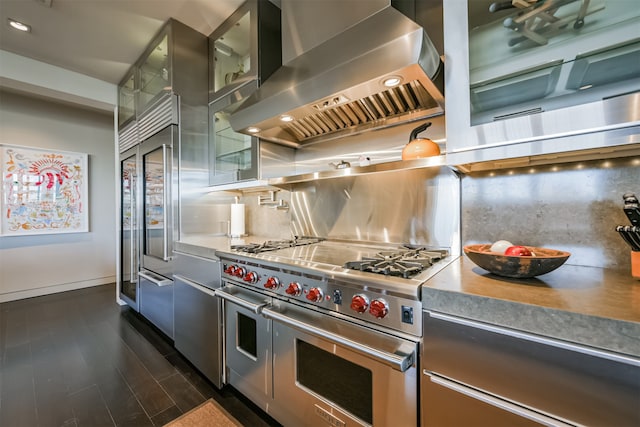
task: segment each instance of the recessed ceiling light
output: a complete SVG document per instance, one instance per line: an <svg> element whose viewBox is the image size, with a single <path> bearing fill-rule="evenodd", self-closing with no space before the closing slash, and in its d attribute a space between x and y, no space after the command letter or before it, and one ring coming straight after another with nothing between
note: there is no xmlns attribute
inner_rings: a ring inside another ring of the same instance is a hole
<svg viewBox="0 0 640 427"><path fill-rule="evenodd" d="M282 115L280 118L280 120L286 122L290 122L294 120L294 118L292 116L288 115Z"/></svg>
<svg viewBox="0 0 640 427"><path fill-rule="evenodd" d="M25 32L29 32L31 31L31 27L30 26L19 21L15 20L11 18L8 18L8 22L9 26L17 30Z"/></svg>
<svg viewBox="0 0 640 427"><path fill-rule="evenodd" d="M255 127L249 127L248 129L247 127L247 132L252 133L257 133L261 130L259 128Z"/></svg>

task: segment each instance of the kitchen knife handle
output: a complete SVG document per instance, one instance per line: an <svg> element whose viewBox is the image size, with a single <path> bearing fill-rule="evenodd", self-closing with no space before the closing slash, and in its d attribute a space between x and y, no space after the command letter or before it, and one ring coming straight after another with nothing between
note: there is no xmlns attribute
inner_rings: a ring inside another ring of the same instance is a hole
<svg viewBox="0 0 640 427"><path fill-rule="evenodd" d="M625 213L632 225L636 226L640 226L640 208L638 207L625 207L624 210Z"/></svg>
<svg viewBox="0 0 640 427"><path fill-rule="evenodd" d="M630 234L630 229L628 232L625 228L625 226L620 225L616 227L616 231L619 233L622 238L628 245L632 250L633 251L640 251L640 246L636 245L632 238Z"/></svg>
<svg viewBox="0 0 640 427"><path fill-rule="evenodd" d="M630 241L633 243L632 248L633 251L640 251L640 233L637 232L638 227L634 226L625 226L624 228L624 232Z"/></svg>
<svg viewBox="0 0 640 427"><path fill-rule="evenodd" d="M623 195L624 205L623 210L633 226L640 226L640 209L639 202L635 194L631 193L626 193Z"/></svg>

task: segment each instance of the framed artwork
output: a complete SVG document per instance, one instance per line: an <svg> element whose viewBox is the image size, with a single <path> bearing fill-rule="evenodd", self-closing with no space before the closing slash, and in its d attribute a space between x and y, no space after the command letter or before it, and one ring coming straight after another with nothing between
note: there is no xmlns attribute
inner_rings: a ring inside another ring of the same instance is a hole
<svg viewBox="0 0 640 427"><path fill-rule="evenodd" d="M2 176L0 232L0 236L14 236L42 234L88 232L88 154L0 144L0 160Z"/></svg>

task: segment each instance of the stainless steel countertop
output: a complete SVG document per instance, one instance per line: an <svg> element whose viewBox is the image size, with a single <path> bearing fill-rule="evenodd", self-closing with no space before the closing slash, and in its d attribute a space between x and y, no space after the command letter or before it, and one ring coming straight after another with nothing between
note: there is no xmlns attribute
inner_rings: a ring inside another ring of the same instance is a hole
<svg viewBox="0 0 640 427"><path fill-rule="evenodd" d="M632 277L629 272L571 265L564 265L550 273L531 279L512 279L496 276L477 266L464 255L450 264L426 282L422 288L422 300L424 309L462 317L501 326L640 357L640 281Z"/></svg>

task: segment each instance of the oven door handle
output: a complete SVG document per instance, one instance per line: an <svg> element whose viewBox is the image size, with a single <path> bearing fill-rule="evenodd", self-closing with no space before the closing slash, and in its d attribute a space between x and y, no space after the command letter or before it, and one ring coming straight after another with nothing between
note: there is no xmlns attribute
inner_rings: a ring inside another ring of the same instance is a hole
<svg viewBox="0 0 640 427"><path fill-rule="evenodd" d="M283 314L270 308L264 308L261 313L265 317L282 323L295 329L322 339L325 339L376 360L403 373L413 365L415 351L408 354L398 354L382 351L340 335L306 323Z"/></svg>
<svg viewBox="0 0 640 427"><path fill-rule="evenodd" d="M225 300L235 304L248 310L256 314L260 314L263 309L268 303L266 302L258 304L247 301L235 295L228 293L220 288L215 291L216 296L218 296Z"/></svg>

